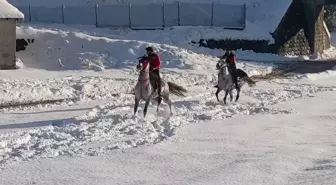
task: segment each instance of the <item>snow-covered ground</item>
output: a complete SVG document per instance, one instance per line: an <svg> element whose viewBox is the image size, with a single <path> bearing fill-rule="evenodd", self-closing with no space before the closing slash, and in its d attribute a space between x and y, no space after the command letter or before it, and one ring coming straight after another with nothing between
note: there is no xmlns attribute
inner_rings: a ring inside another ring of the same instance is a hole
<svg viewBox="0 0 336 185"><path fill-rule="evenodd" d="M271 107L278 110L278 116L266 111L262 114L256 111L256 115L243 115L226 118L202 121L196 124L188 123L178 128L175 135L167 141L154 146L142 147L119 151L109 147L110 153L96 156L48 158L15 164L7 167L1 172L2 184L71 184L75 185L90 184L198 184L206 185L223 184L245 184L254 185L270 184L283 185L306 184L310 185L323 184L336 184L336 160L335 155L336 149L335 134L336 130L335 123L335 92L325 92L311 95L315 97L287 101ZM106 115L106 123L99 119L98 123L107 128L108 120L113 120ZM227 107L217 104L224 112L233 105ZM145 125L152 129L151 123ZM51 137L55 135L45 135ZM245 104L242 102L237 105ZM199 104L194 106L203 106Z"/></svg>
<svg viewBox="0 0 336 185"><path fill-rule="evenodd" d="M216 78L215 64L222 51L198 47L189 42L214 33L212 29L183 28L161 31L140 31L100 29L86 26L42 25L25 25L18 27L18 37L35 38L25 51L19 51L18 56L22 62L22 68L14 71L0 71L0 150L1 184L179 184L315 184L320 181L329 184L336 184L335 150L336 152L335 129L335 74L333 70L316 74L297 75L289 79L279 79L258 81L255 87L243 87L240 101L226 105L216 101L213 88ZM137 116L133 116L133 96L127 93L134 87L138 73L135 69L136 58L144 54L144 49L153 45L162 58L163 70L163 78L186 87L189 91L186 98L173 98L173 117L168 117L167 105L163 105L160 114L156 115L154 106L150 106L148 118L142 118L142 103ZM274 67L271 61L288 61L294 59L273 55L257 54L250 51L237 51L238 66L250 75L268 74ZM330 49L328 56L334 53Z"/></svg>

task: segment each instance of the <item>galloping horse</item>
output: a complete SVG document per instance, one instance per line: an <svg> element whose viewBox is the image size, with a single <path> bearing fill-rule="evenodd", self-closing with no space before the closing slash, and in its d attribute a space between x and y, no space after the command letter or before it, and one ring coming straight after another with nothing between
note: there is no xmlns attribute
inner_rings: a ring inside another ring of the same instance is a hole
<svg viewBox="0 0 336 185"><path fill-rule="evenodd" d="M233 95L232 92L235 87L232 77L227 71L227 67L225 62L224 59L220 59L217 64L216 67L219 71L218 78L218 85L217 85L213 87L217 88L216 95L217 100L219 101L218 94L223 90L225 91L225 95L223 100L226 105L226 99L228 94L230 94L230 101L234 100L233 99ZM237 69L238 77L239 77L238 84L237 93L235 101L237 101L239 99L241 87L247 82L250 87L254 86L256 82L255 82L251 79L248 76L243 70L239 69Z"/></svg>
<svg viewBox="0 0 336 185"><path fill-rule="evenodd" d="M134 115L136 114L140 100L144 100L145 102L145 106L143 111L144 117L146 116L149 103L152 99L156 100L158 104L157 107L157 112L159 111L159 107L161 103L161 98L158 97L157 88L157 83L155 78L151 77L150 70L149 72L150 67L149 60L148 62L147 57L142 57L138 58L140 59L136 69L140 70L138 81L134 89L135 100L134 111ZM162 100L169 105L170 113L172 116L171 104L170 96L169 98L170 93L178 96L182 97L186 96L183 94L187 92L187 91L184 87L177 85L171 82L167 82L161 78L162 82L162 88L161 90Z"/></svg>

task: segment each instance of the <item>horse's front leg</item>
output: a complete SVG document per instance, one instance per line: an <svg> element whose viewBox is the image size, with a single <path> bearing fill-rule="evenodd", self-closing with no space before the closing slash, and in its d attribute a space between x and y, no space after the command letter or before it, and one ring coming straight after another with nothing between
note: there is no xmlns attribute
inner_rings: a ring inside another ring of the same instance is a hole
<svg viewBox="0 0 336 185"><path fill-rule="evenodd" d="M215 94L218 102L219 102L219 100L218 96L221 90L218 86L217 89L217 90Z"/></svg>
<svg viewBox="0 0 336 185"><path fill-rule="evenodd" d="M158 96L157 101L158 105L157 106L157 114L159 111L159 107L162 101L162 98L159 98Z"/></svg>
<svg viewBox="0 0 336 185"><path fill-rule="evenodd" d="M225 93L224 100L223 98L224 104L227 104L226 101L227 96L229 92L229 90L226 90Z"/></svg>
<svg viewBox="0 0 336 185"><path fill-rule="evenodd" d="M137 99L136 95L135 97L135 101L134 108L134 116L136 114L140 100L141 99Z"/></svg>
<svg viewBox="0 0 336 185"><path fill-rule="evenodd" d="M154 96L155 91L152 91L148 97L145 103L144 112L143 110L144 118L146 116L148 108L149 103L152 98L153 94Z"/></svg>
<svg viewBox="0 0 336 185"><path fill-rule="evenodd" d="M229 92L230 98L230 102L232 102L233 98L232 88Z"/></svg>

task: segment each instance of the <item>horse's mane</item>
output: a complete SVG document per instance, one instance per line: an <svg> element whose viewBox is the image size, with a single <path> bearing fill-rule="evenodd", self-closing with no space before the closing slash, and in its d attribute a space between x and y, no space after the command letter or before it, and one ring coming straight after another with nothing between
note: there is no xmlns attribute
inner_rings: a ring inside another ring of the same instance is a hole
<svg viewBox="0 0 336 185"><path fill-rule="evenodd" d="M141 56L136 59L139 59L139 61L146 60L148 60L148 57L146 56Z"/></svg>
<svg viewBox="0 0 336 185"><path fill-rule="evenodd" d="M147 56L142 56L137 58L140 60L138 61L140 65L141 62L143 65L143 69L144 69L149 65L149 61Z"/></svg>

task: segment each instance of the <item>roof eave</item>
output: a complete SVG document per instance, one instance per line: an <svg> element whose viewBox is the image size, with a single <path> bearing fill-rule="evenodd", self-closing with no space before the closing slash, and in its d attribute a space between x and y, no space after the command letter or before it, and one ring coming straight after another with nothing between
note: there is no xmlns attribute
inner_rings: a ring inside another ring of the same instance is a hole
<svg viewBox="0 0 336 185"><path fill-rule="evenodd" d="M19 21L19 20L23 20L25 18L0 18L0 20L12 20L13 19Z"/></svg>

